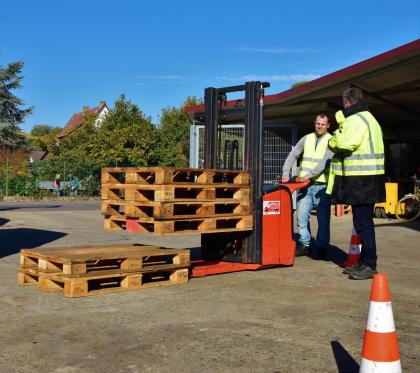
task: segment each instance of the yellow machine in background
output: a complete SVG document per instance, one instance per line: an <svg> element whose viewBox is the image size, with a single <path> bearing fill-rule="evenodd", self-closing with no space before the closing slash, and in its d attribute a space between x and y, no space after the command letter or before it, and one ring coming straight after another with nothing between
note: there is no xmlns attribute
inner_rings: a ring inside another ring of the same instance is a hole
<svg viewBox="0 0 420 373"><path fill-rule="evenodd" d="M376 203L374 207L374 215L376 218L380 218L395 217L396 211L396 207L398 200L398 183L390 183L385 183L386 191L386 201L381 203Z"/></svg>

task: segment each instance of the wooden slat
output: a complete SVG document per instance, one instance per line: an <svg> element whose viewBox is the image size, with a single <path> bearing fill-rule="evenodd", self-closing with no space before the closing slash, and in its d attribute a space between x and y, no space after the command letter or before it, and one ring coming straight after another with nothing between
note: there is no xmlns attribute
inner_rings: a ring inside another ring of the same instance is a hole
<svg viewBox="0 0 420 373"><path fill-rule="evenodd" d="M144 233L148 232L160 235L171 234L183 234L206 233L245 231L252 230L253 224L253 218L251 214L247 216L212 218L202 218L175 220L160 220L162 221L138 218L133 218L121 216L105 216L104 225L105 230L120 230L130 232Z"/></svg>
<svg viewBox="0 0 420 373"><path fill-rule="evenodd" d="M192 183L203 184L226 183L249 186L250 180L249 173L243 171L203 169L183 168L151 167L118 167L116 168L102 168L101 175L102 183L123 183L127 184L131 183L140 184L175 184Z"/></svg>
<svg viewBox="0 0 420 373"><path fill-rule="evenodd" d="M189 250L162 249L151 246L140 247L134 246L127 247L116 247L114 251L111 247L104 251L104 247L94 248L95 247L83 248L63 248L55 250L48 249L22 250L21 256L30 261L20 260L24 263L20 268L20 274L17 281L22 284L33 282L28 276L35 277L39 275L46 277L56 275L68 277L94 276L98 273L102 275L106 273L150 272L164 269L185 268L190 265Z"/></svg>
<svg viewBox="0 0 420 373"><path fill-rule="evenodd" d="M115 183L113 184L102 184L101 197L106 200L143 201L174 201L178 202L195 200L200 201L210 201L228 199L250 201L250 188L231 184L219 184L211 185L205 184L199 185L195 184L185 185L157 185L127 184Z"/></svg>
<svg viewBox="0 0 420 373"><path fill-rule="evenodd" d="M181 250L161 248L154 246L124 245L126 246L116 246L74 247L67 247L27 249L22 249L20 253L23 256L32 260L39 259L44 259L53 261L57 263L78 263L80 258L84 262L88 260L118 259L132 257L139 257L155 255L155 256L166 255L178 255ZM37 261L35 265L39 265Z"/></svg>
<svg viewBox="0 0 420 373"><path fill-rule="evenodd" d="M159 220L174 219L184 219L204 217L242 216L251 214L251 207L248 201L225 200L214 202L191 201L187 202L157 202L153 201L135 202L108 200L104 200L101 205L101 213L104 215L136 217L145 219L148 218Z"/></svg>
<svg viewBox="0 0 420 373"><path fill-rule="evenodd" d="M176 285L188 282L188 269L184 268L180 269L168 269L157 272L141 273L119 273L85 277L71 278L60 276L40 277L40 289L44 291L64 291L64 295L68 297L79 297L109 293L121 291L125 291L141 289L150 287L161 286Z"/></svg>

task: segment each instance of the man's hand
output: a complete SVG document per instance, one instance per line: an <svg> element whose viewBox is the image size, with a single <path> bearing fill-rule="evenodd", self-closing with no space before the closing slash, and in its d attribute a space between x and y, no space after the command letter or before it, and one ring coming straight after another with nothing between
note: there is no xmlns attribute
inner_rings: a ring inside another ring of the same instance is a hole
<svg viewBox="0 0 420 373"><path fill-rule="evenodd" d="M282 176L281 179L282 182L287 182L291 179L287 176Z"/></svg>
<svg viewBox="0 0 420 373"><path fill-rule="evenodd" d="M309 179L308 178L307 176L306 176L302 176L304 177L300 177L296 178L296 181L299 182L304 182Z"/></svg>

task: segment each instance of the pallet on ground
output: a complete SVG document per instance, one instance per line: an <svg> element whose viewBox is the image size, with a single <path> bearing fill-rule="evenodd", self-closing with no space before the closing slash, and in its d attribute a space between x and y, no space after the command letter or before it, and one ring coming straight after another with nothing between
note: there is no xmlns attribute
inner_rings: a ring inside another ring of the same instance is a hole
<svg viewBox="0 0 420 373"><path fill-rule="evenodd" d="M120 216L144 218L149 218L158 220L209 217L238 216L242 216L251 214L251 207L248 201L237 201L228 199L215 202L205 202L199 201L185 202L159 202L151 201L135 202L112 200L106 200L101 202L101 214L109 216Z"/></svg>
<svg viewBox="0 0 420 373"><path fill-rule="evenodd" d="M85 274L80 274L69 276L56 273L44 273L39 270L37 275L35 269L19 269L19 279L25 276L31 280L31 284L38 284L40 289L47 292L58 291L63 291L65 296L70 297L78 297L102 294L121 291L137 290L151 287L175 285L188 282L189 265L182 265L175 268L169 265L159 267L159 269L151 271L150 268L142 272L132 271L111 270L92 272ZM24 285L29 284L27 281Z"/></svg>
<svg viewBox="0 0 420 373"><path fill-rule="evenodd" d="M250 180L249 173L242 171L221 170L207 169L179 168L155 167L120 167L118 168L102 168L101 173L101 177L102 183L145 184L173 184L192 183L203 184L226 183L249 186Z"/></svg>
<svg viewBox="0 0 420 373"><path fill-rule="evenodd" d="M36 278L40 276L48 277L49 275L60 276L75 277L97 273L103 274L107 272L114 273L119 271L124 272L150 272L163 270L182 269L188 267L190 263L189 254L188 250L163 249L152 246L133 246L86 247L68 248L58 248L26 249L22 250L20 256L20 275L18 280L19 284L36 283Z"/></svg>
<svg viewBox="0 0 420 373"><path fill-rule="evenodd" d="M120 230L135 233L152 233L160 235L193 234L244 231L252 230L253 226L253 215L243 216L207 218L181 219L171 220L155 220L139 218L134 218L116 215L110 216L105 216L104 223L104 229L111 231Z"/></svg>
<svg viewBox="0 0 420 373"><path fill-rule="evenodd" d="M156 185L134 184L108 183L110 184L102 184L101 193L101 198L105 200L144 201L177 201L177 202L194 200L203 201L209 201L229 199L250 201L250 188L231 184L195 184L173 185Z"/></svg>

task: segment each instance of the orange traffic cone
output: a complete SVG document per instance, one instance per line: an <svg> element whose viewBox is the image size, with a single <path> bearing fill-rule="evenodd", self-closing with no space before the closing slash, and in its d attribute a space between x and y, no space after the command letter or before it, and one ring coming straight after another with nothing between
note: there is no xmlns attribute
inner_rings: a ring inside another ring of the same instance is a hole
<svg viewBox="0 0 420 373"><path fill-rule="evenodd" d="M395 373L402 372L401 368L400 357L393 315L387 276L384 274L375 274L373 280L370 298L370 303L367 324L365 331L361 362L359 373Z"/></svg>
<svg viewBox="0 0 420 373"><path fill-rule="evenodd" d="M346 259L343 263L340 264L340 266L346 268L346 267L350 267L357 263L359 261L360 257L362 243L360 237L357 233L353 226L352 231L352 233L350 242L348 255Z"/></svg>

